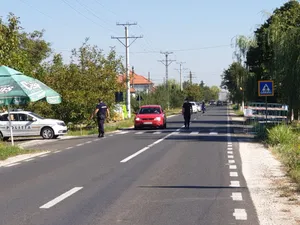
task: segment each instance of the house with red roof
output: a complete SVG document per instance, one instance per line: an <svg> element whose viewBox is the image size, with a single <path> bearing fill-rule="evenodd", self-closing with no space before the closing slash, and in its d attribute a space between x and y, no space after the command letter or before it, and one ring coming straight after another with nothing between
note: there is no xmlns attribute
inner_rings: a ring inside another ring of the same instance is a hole
<svg viewBox="0 0 300 225"><path fill-rule="evenodd" d="M145 77L141 75L134 73L131 70L130 73L130 91L132 95L135 95L137 93L144 92L149 93L153 91L154 91L154 83L149 80ZM119 75L118 79L120 81L118 82L124 83L125 86L126 84L126 74Z"/></svg>

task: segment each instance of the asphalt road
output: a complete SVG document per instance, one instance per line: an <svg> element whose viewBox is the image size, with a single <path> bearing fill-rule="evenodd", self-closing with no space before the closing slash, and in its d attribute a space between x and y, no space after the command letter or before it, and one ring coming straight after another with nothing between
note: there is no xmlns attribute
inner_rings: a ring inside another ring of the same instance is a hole
<svg viewBox="0 0 300 225"><path fill-rule="evenodd" d="M183 123L182 116L176 116L168 120L168 128L164 130L147 130L137 131L128 129L109 135L103 139L99 139L94 136L67 140L61 140L39 146L35 148L51 150L51 153L12 165L0 168L0 225L111 225L115 224L130 225L173 225L248 224L254 225L258 224L257 216L242 174L237 140L230 134L233 133L228 120L228 110L224 107L212 107L205 114L199 113L193 115L190 130L182 128Z"/></svg>

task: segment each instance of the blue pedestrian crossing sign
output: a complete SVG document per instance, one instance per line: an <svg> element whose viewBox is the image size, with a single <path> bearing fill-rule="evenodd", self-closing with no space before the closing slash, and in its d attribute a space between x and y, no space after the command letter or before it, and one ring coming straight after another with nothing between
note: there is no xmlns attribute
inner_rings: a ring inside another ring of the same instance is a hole
<svg viewBox="0 0 300 225"><path fill-rule="evenodd" d="M274 82L271 80L260 80L262 81L258 81L258 96L274 96Z"/></svg>

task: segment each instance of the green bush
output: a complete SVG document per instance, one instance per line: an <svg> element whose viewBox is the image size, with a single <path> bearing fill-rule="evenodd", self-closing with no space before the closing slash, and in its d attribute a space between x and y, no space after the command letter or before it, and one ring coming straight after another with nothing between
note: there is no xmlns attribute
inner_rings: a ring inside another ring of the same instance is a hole
<svg viewBox="0 0 300 225"><path fill-rule="evenodd" d="M287 168L287 171L291 178L296 181L298 185L298 189L300 190L300 140L298 137L298 133L292 130L294 129L290 126L284 125L280 125L272 128L273 129L268 130L268 143L274 146L274 150L279 154L281 160Z"/></svg>
<svg viewBox="0 0 300 225"><path fill-rule="evenodd" d="M268 143L271 145L279 145L288 144L293 142L298 139L297 138L296 134L295 134L290 126L284 125L279 125L274 127L269 130L267 130L268 134Z"/></svg>

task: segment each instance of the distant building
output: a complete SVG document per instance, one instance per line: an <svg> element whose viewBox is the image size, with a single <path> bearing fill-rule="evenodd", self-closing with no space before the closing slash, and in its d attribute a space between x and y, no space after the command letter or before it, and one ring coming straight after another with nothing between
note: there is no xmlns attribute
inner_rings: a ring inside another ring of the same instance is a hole
<svg viewBox="0 0 300 225"><path fill-rule="evenodd" d="M144 92L148 93L153 91L154 89L154 83L149 80L145 77L141 75L139 75L135 73L133 74L131 70L130 72L130 91L133 96L140 92ZM120 81L118 82L124 83L125 86L126 84L126 74L122 74L124 75L119 75L118 80Z"/></svg>

